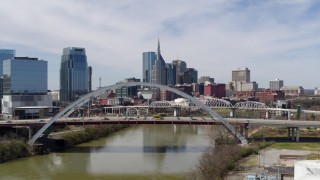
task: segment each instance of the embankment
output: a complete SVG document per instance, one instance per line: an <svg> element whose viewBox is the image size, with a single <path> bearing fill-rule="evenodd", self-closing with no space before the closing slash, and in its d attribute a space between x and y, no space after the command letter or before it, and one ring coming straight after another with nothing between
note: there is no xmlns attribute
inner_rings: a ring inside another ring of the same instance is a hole
<svg viewBox="0 0 320 180"><path fill-rule="evenodd" d="M22 157L26 157L30 155L28 150L28 146L27 143L22 140L12 139L13 140L5 139L0 141L0 163L14 159L20 158Z"/></svg>
<svg viewBox="0 0 320 180"><path fill-rule="evenodd" d="M103 137L105 137L119 130L129 127L129 125L108 125L104 126L91 126L85 127L83 130L71 132L62 133L61 138L64 142L63 144L63 148L68 148L78 144L86 142L97 139ZM26 141L12 138L4 138L0 140L0 163L2 163L11 160L23 157L31 156L30 152L29 151L29 147Z"/></svg>
<svg viewBox="0 0 320 180"><path fill-rule="evenodd" d="M121 125L116 125L96 126L89 126L85 127L83 131L77 131L69 133L67 133L61 136L64 140L65 142L65 146L67 147L71 147L75 145L93 140L103 137L105 137L119 130L129 127L129 125L123 125L119 124Z"/></svg>
<svg viewBox="0 0 320 180"><path fill-rule="evenodd" d="M263 143L253 143L247 146L243 146L237 145L233 143L225 143L213 145L210 147L203 153L194 169L188 174L188 179L198 179L207 180L216 179L214 180L224 179L228 172L236 168L237 164L239 160L252 154L257 154L259 150L264 148L272 144L272 142L267 142Z"/></svg>

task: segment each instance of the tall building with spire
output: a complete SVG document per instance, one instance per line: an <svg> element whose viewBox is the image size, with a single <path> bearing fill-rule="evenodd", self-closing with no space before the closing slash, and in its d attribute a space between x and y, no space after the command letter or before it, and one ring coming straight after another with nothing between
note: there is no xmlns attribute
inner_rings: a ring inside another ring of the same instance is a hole
<svg viewBox="0 0 320 180"><path fill-rule="evenodd" d="M166 64L161 54L160 49L160 42L158 38L158 45L156 57L155 63L152 70L152 83L166 85Z"/></svg>

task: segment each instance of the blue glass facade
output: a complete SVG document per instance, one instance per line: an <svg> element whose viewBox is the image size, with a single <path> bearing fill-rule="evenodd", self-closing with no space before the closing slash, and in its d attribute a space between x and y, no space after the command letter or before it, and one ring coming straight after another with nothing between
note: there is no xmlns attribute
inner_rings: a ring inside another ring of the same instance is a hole
<svg viewBox="0 0 320 180"><path fill-rule="evenodd" d="M175 85L176 83L176 65L171 63L166 63L166 85Z"/></svg>
<svg viewBox="0 0 320 180"><path fill-rule="evenodd" d="M3 61L9 59L13 58L15 55L15 50L9 49L0 49L0 74L2 77L3 71Z"/></svg>
<svg viewBox="0 0 320 180"><path fill-rule="evenodd" d="M144 52L143 55L143 82L147 82L151 83L152 77L152 69L155 63L156 57L156 53L154 52Z"/></svg>
<svg viewBox="0 0 320 180"><path fill-rule="evenodd" d="M47 94L47 90L48 70L47 72L48 66L47 61L42 60L38 60L38 58L19 57L15 57L10 59L3 61L3 94Z"/></svg>
<svg viewBox="0 0 320 180"><path fill-rule="evenodd" d="M69 102L73 101L77 99L81 96L88 93L88 69L86 53L84 48L72 47L67 47L69 48L64 48L61 60L60 75L60 100L64 102Z"/></svg>

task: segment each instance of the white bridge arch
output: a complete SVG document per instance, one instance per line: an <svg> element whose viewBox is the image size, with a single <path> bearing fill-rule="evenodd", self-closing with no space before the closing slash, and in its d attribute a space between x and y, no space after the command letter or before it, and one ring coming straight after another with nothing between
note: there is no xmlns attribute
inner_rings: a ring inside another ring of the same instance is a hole
<svg viewBox="0 0 320 180"><path fill-rule="evenodd" d="M180 96L190 100L190 101L198 106L209 114L218 121L222 123L223 125L224 126L240 140L242 144L247 144L247 140L239 133L233 128L233 126L226 121L217 113L197 99L191 96L176 89L164 85L142 82L130 82L126 83L121 83L103 87L99 89L85 95L81 97L77 100L73 102L61 111L58 113L45 124L29 141L28 143L32 146L38 139L38 138L42 137L46 130L50 130L48 128L56 121L61 117L67 117L77 109L81 107L83 105L88 102L93 98L95 98L104 93L108 90L113 89L119 88L125 86L139 86L137 85L143 86L154 87L163 89L174 93L180 95Z"/></svg>

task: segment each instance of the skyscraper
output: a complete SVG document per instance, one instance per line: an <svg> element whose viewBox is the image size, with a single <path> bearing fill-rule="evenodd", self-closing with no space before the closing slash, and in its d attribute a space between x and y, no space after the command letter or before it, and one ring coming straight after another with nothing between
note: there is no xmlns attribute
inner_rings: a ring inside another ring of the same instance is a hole
<svg viewBox="0 0 320 180"><path fill-rule="evenodd" d="M73 101L77 99L81 96L87 93L89 89L88 84L88 70L87 59L86 55L85 48L73 47L68 47L63 49L63 55L62 53L60 72L60 100L64 102L68 102Z"/></svg>
<svg viewBox="0 0 320 180"><path fill-rule="evenodd" d="M185 61L179 60L174 60L173 59L172 64L176 65L176 84L183 84L183 80L184 72L188 71L187 70L187 65Z"/></svg>
<svg viewBox="0 0 320 180"><path fill-rule="evenodd" d="M166 83L166 70L165 66L166 66L165 62L161 54L160 49L160 42L158 39L158 46L157 51L155 64L153 65L152 74L152 83L165 85Z"/></svg>
<svg viewBox="0 0 320 180"><path fill-rule="evenodd" d="M42 60L38 60L38 58L20 57L15 57L10 59L3 61L3 86L4 94L11 94L9 95L18 94L47 94L48 79L47 66L47 61Z"/></svg>
<svg viewBox="0 0 320 180"><path fill-rule="evenodd" d="M183 79L183 83L189 84L193 83L197 83L198 79L198 71L196 69L192 68L187 68L187 70L188 71L184 72Z"/></svg>
<svg viewBox="0 0 320 180"><path fill-rule="evenodd" d="M92 68L90 65L88 68L88 91L91 92L92 90Z"/></svg>
<svg viewBox="0 0 320 180"><path fill-rule="evenodd" d="M152 69L155 63L156 59L156 53L154 52L143 52L143 82L147 82L151 83L152 79Z"/></svg>
<svg viewBox="0 0 320 180"><path fill-rule="evenodd" d="M176 65L171 63L166 63L166 85L175 85L176 83Z"/></svg>
<svg viewBox="0 0 320 180"><path fill-rule="evenodd" d="M15 50L9 49L0 49L0 100L2 99L3 95L3 77L2 79L3 71L3 61L9 59L13 58L15 55Z"/></svg>
<svg viewBox="0 0 320 180"><path fill-rule="evenodd" d="M245 69L238 68L240 69L233 70L232 73L232 81L248 82L250 82L250 70L247 68L243 68Z"/></svg>
<svg viewBox="0 0 320 180"><path fill-rule="evenodd" d="M15 50L9 49L0 49L0 76L2 76L3 72L3 61L9 59L13 58L15 55Z"/></svg>
<svg viewBox="0 0 320 180"><path fill-rule="evenodd" d="M8 117L12 116L16 118L35 118L43 116L48 113L48 109L52 106L52 97L49 95L47 95L48 77L48 65L47 61L36 58L22 57L15 57L3 61L3 86L4 94L2 102L2 113ZM31 108L35 106L40 106L42 107L33 108ZM44 106L49 108L43 108ZM33 106L29 108L29 106Z"/></svg>

